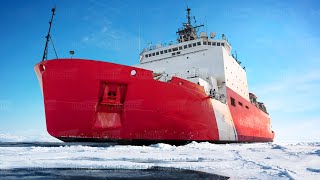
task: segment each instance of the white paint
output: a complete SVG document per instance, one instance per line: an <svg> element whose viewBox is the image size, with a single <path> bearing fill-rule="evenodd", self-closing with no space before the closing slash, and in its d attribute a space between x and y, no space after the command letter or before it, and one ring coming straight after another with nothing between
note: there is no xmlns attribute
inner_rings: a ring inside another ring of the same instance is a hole
<svg viewBox="0 0 320 180"><path fill-rule="evenodd" d="M226 40L206 40L203 38L197 38L199 39L180 43L164 47L159 47L148 51L144 51L141 55L141 64L135 66L137 67L147 69L159 73L164 72L170 76L176 76L191 81L195 74L196 74L211 85L211 89L216 89L217 93L226 95L226 88L218 88L225 85L230 88L244 98L249 100L246 72L243 69L230 54L231 50L231 47ZM163 51L171 49L171 52L165 53ZM208 45L209 42L217 45ZM223 42L225 46L221 46ZM204 44L205 41L208 44Z"/></svg>
<svg viewBox="0 0 320 180"><path fill-rule="evenodd" d="M220 101L213 99L211 99L212 104L215 115L216 120L218 128L219 135L219 139L222 141L238 141L237 134L233 121L229 107L225 104L220 102Z"/></svg>
<svg viewBox="0 0 320 180"><path fill-rule="evenodd" d="M201 87L202 85L204 89L206 94L209 95L210 93L211 86L208 82L201 78L195 77L193 78L189 78L189 81L193 82L200 85Z"/></svg>
<svg viewBox="0 0 320 180"><path fill-rule="evenodd" d="M132 75L130 76L135 76L136 74L136 70L132 70L130 74Z"/></svg>
<svg viewBox="0 0 320 180"><path fill-rule="evenodd" d="M247 79L246 72L232 56L224 49L222 50L224 62L225 76L225 80L227 88L228 87L247 100L250 101L249 99L249 95Z"/></svg>

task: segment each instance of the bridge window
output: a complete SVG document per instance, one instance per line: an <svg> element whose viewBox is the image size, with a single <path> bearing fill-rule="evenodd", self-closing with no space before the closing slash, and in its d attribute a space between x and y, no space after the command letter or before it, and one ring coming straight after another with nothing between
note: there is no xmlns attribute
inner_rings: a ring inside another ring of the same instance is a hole
<svg viewBox="0 0 320 180"><path fill-rule="evenodd" d="M197 46L196 45L196 43L193 43L193 47Z"/></svg>
<svg viewBox="0 0 320 180"><path fill-rule="evenodd" d="M212 42L212 46L216 46L216 42Z"/></svg>
<svg viewBox="0 0 320 180"><path fill-rule="evenodd" d="M163 54L163 51L160 51L160 54Z"/></svg>
<svg viewBox="0 0 320 180"><path fill-rule="evenodd" d="M201 42L197 42L197 45L201 45Z"/></svg>
<svg viewBox="0 0 320 180"><path fill-rule="evenodd" d="M217 46L220 46L220 43L218 41Z"/></svg>
<svg viewBox="0 0 320 180"><path fill-rule="evenodd" d="M171 52L172 50L173 49L168 49L168 52Z"/></svg>
<svg viewBox="0 0 320 180"><path fill-rule="evenodd" d="M159 55L159 52L156 52L156 55Z"/></svg>
<svg viewBox="0 0 320 180"><path fill-rule="evenodd" d="M164 50L164 53L167 53L167 50Z"/></svg>
<svg viewBox="0 0 320 180"><path fill-rule="evenodd" d="M155 53L152 53L152 56L155 56Z"/></svg>
<svg viewBox="0 0 320 180"><path fill-rule="evenodd" d="M191 46L192 48L192 44L188 44L189 49Z"/></svg>
<svg viewBox="0 0 320 180"><path fill-rule="evenodd" d="M208 45L211 45L211 42L208 42Z"/></svg>
<svg viewBox="0 0 320 180"><path fill-rule="evenodd" d="M182 46L179 46L179 50L182 50Z"/></svg>
<svg viewBox="0 0 320 180"><path fill-rule="evenodd" d="M180 55L180 50L178 53L177 51L177 55Z"/></svg>
<svg viewBox="0 0 320 180"><path fill-rule="evenodd" d="M236 106L235 101L235 99L231 97L231 105L235 107Z"/></svg>
<svg viewBox="0 0 320 180"><path fill-rule="evenodd" d="M188 46L186 45L184 45L184 49L187 49Z"/></svg>
<svg viewBox="0 0 320 180"><path fill-rule="evenodd" d="M225 44L223 43L221 43L221 46L225 46Z"/></svg>
<svg viewBox="0 0 320 180"><path fill-rule="evenodd" d="M172 53L172 56L175 56L175 53Z"/></svg>
<svg viewBox="0 0 320 180"><path fill-rule="evenodd" d="M177 51L178 49L178 47L176 47L172 49L174 50L172 51Z"/></svg>
<svg viewBox="0 0 320 180"><path fill-rule="evenodd" d="M203 45L207 45L207 42L205 41L204 40Z"/></svg>
<svg viewBox="0 0 320 180"><path fill-rule="evenodd" d="M146 54L145 57L146 59L148 56L148 54Z"/></svg>

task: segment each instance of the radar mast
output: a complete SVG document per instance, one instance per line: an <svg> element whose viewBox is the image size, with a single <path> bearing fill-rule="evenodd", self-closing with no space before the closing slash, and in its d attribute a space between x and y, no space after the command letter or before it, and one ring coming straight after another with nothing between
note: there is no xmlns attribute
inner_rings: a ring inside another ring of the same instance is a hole
<svg viewBox="0 0 320 180"><path fill-rule="evenodd" d="M189 7L185 10L187 10L187 23L183 23L183 25L182 29L178 29L178 31L176 33L178 34L178 38L177 40L179 43L192 40L197 39L197 32L199 27L203 27L204 26L203 24L196 26L198 25L193 26L191 22L191 18L195 19L194 15L192 18L191 15L191 10Z"/></svg>

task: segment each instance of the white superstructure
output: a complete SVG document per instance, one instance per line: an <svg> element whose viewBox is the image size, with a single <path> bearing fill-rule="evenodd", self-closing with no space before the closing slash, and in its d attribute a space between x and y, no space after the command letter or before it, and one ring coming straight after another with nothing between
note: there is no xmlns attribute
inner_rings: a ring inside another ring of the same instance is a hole
<svg viewBox="0 0 320 180"><path fill-rule="evenodd" d="M249 101L249 96L247 78L245 69L241 67L240 63L235 59L231 53L232 48L223 34L221 40L214 39L216 33L211 33L209 38L205 32L201 32L199 37L196 34L196 28L201 26L193 27L190 22L190 10L188 7L188 23L184 23L184 29L178 31L178 43L167 46L156 45L155 47L145 49L140 55L140 64L135 66L150 70L157 74L161 74L161 80L165 81L169 80L174 76L181 78L203 85L207 93L214 92L222 96L226 97L226 86L234 91L241 96Z"/></svg>

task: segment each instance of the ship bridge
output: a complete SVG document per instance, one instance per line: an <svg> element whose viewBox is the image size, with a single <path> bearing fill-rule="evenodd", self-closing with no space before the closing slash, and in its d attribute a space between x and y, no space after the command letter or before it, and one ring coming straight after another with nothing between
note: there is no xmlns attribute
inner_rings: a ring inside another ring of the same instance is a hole
<svg viewBox="0 0 320 180"><path fill-rule="evenodd" d="M162 81L169 81L173 76L182 78L199 84L205 87L206 92L212 90L225 96L226 96L226 87L228 87L249 101L249 94L246 73L245 69L241 66L239 61L231 54L232 48L225 35L222 35L221 39L216 39L216 33L212 32L208 35L205 31L198 34L198 28L204 25L194 26L191 24L190 7L187 10L187 23L183 23L183 28L177 30L177 41L175 44L171 43L166 46L161 45L151 46L143 50L140 55L140 64L135 66L138 67L151 70L156 74L162 74Z"/></svg>

